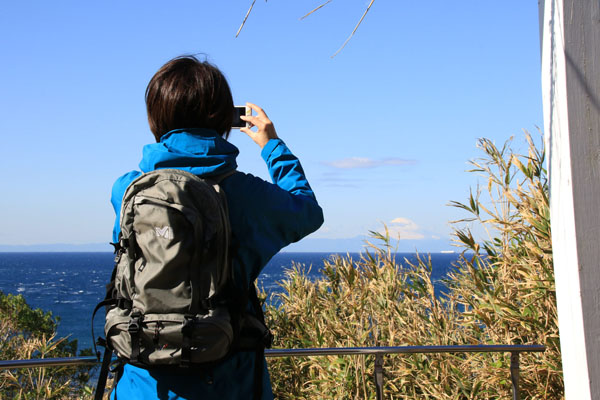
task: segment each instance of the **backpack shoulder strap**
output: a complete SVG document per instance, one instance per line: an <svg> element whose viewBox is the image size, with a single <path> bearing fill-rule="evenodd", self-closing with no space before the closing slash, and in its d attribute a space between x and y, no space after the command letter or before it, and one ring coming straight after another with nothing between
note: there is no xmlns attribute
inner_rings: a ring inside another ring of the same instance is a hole
<svg viewBox="0 0 600 400"><path fill-rule="evenodd" d="M102 400L104 393L106 385L109 370L109 366L111 361L112 355L112 351L106 343L105 345L105 349L102 361L100 372L98 379L94 397L94 400Z"/></svg>

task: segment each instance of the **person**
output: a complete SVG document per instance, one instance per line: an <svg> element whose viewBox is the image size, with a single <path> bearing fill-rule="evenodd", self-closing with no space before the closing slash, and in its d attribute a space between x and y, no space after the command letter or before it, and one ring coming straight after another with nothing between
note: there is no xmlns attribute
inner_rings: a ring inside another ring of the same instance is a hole
<svg viewBox="0 0 600 400"><path fill-rule="evenodd" d="M129 172L118 178L113 186L111 201L117 216L113 232L113 242L117 241L119 233L119 216L123 194L130 183L143 173L163 168L176 168L207 178L219 176L236 169L237 148L227 140L232 124L234 109L230 88L223 74L214 65L191 56L182 56L171 60L161 67L148 84L145 95L149 125L157 143L144 145L140 171ZM300 162L278 136L273 124L263 109L254 104L248 103L256 115L242 117L250 126L240 129L259 146L273 183L245 173L237 171L223 179L220 184L226 194L231 230L232 269L237 277L244 271L246 282L238 282L243 287L254 281L270 259L281 249L318 229L323 222L323 213L307 180ZM124 399L252 399L255 388L255 365L263 365L261 399L273 399L266 361L255 363L255 352L239 351L202 373L197 370L144 368L126 364L110 398Z"/></svg>

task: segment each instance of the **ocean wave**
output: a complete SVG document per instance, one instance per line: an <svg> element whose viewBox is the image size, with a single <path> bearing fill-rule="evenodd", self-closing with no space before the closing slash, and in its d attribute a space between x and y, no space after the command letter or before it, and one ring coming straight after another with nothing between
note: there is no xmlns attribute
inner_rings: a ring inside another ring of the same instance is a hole
<svg viewBox="0 0 600 400"><path fill-rule="evenodd" d="M84 267L80 266L80 259L71 254L58 254L51 260L42 260L36 253L18 255L19 259L14 259L14 255L0 255L0 289L6 293L23 294L32 306L51 311L56 315L61 316L61 324L59 328L61 334L74 333L73 337L81 340L80 344L83 348L91 346L88 331L89 324L81 324L82 316L88 317L95 306L104 296L104 286L109 280L112 269L112 257L108 257L104 254L93 254L96 265ZM309 279L316 279L321 276L318 267L329 254L319 253L280 253L275 256L264 269L259 278L259 286L269 294L282 292L281 288L276 282L286 278L282 267L290 266L293 260L306 267L313 264ZM459 256L451 254L433 255L433 262L438 272L434 279L443 276L448 264ZM398 256L408 256L408 254L401 254Z"/></svg>

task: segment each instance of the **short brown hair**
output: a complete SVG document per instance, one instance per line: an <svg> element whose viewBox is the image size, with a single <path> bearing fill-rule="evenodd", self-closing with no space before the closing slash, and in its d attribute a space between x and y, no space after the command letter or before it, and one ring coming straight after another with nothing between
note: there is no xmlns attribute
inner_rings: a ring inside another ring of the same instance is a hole
<svg viewBox="0 0 600 400"><path fill-rule="evenodd" d="M233 100L229 86L224 76L218 68L206 61L200 62L195 56L181 56L171 60L161 67L149 82L145 95L146 106L150 128L158 143L163 135L172 130L186 128L206 128L215 130L219 135L227 137L231 129L234 113Z"/></svg>

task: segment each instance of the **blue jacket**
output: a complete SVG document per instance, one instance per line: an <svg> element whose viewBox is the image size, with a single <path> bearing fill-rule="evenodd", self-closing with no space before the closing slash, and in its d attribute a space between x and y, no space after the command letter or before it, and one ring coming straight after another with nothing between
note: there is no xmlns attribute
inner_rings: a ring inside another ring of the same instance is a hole
<svg viewBox="0 0 600 400"><path fill-rule="evenodd" d="M238 277L241 271L246 271L247 282L253 282L267 263L279 250L311 233L320 227L323 221L323 214L307 181L299 161L280 139L272 139L263 148L261 154L267 165L273 184L248 174L237 172L220 182L227 198L232 233L233 267ZM205 400L251 399L253 391L255 358L253 352L240 352L221 363L208 373L187 374L148 370L127 365L116 389L118 399L200 399ZM223 174L236 168L236 158L239 153L238 149L213 131L202 129L183 129L169 132L162 137L160 143L146 145L143 150L143 158L139 165L142 172L132 171L118 178L113 187L111 201L117 216L113 232L113 242L117 241L119 230L119 216L123 194L130 183L144 172L165 168L177 168L205 177ZM263 400L272 399L273 397L265 361L263 359Z"/></svg>

